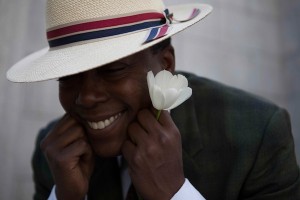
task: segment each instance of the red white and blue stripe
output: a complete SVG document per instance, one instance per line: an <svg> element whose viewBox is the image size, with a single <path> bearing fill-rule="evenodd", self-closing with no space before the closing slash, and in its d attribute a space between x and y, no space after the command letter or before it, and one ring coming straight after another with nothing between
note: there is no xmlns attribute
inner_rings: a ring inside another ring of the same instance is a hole
<svg viewBox="0 0 300 200"><path fill-rule="evenodd" d="M59 47L65 45L97 39L102 39L112 37L148 29L150 29L146 42L151 41L166 35L170 29L169 23L173 20L170 17L169 11L166 9L164 13L151 12L143 13L132 14L127 16L118 16L114 18L88 21L68 25L61 27L53 28L47 31L47 37L50 48ZM193 13L190 18L186 20L186 21L191 19L195 17Z"/></svg>
<svg viewBox="0 0 300 200"><path fill-rule="evenodd" d="M151 29L145 42L145 43L149 42L153 40L155 40L168 34L172 27L167 24L160 27L155 27ZM184 22L188 21L194 18L198 15L200 14L200 10L195 8L187 19L181 20L176 19L172 16L174 15L168 12L170 11L167 9L163 12L165 12L165 15L169 23L171 24L175 22L181 23Z"/></svg>
<svg viewBox="0 0 300 200"><path fill-rule="evenodd" d="M168 33L171 29L172 28L168 25L165 25L161 27L156 27L151 29L149 32L147 39L145 40L145 44L146 43L159 38L164 36L168 34Z"/></svg>

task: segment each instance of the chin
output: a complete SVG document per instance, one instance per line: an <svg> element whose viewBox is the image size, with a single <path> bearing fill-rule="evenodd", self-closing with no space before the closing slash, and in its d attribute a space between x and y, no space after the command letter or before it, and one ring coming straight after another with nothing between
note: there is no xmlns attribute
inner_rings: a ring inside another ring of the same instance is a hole
<svg viewBox="0 0 300 200"><path fill-rule="evenodd" d="M100 157L105 158L115 157L121 155L121 151L120 150L118 151L98 151L96 150L94 151L96 155Z"/></svg>
<svg viewBox="0 0 300 200"><path fill-rule="evenodd" d="M107 145L109 144L92 144L92 147L94 152L97 156L105 158L114 157L121 155L121 144Z"/></svg>

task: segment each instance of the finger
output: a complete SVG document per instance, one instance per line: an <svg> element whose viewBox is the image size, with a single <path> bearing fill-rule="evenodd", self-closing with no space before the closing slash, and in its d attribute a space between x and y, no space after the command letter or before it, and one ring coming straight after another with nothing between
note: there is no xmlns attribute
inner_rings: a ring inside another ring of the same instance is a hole
<svg viewBox="0 0 300 200"><path fill-rule="evenodd" d="M92 152L91 148L87 141L85 139L81 138L79 139L78 139L69 145L65 148L63 150L61 153L62 157L67 160L70 158L74 158L74 157L78 158L82 156L87 156L91 154Z"/></svg>
<svg viewBox="0 0 300 200"><path fill-rule="evenodd" d="M123 157L125 158L126 161L127 159L128 164L131 163L133 157L135 153L137 148L130 140L126 140L126 142L125 140L122 146L122 149L121 149Z"/></svg>
<svg viewBox="0 0 300 200"><path fill-rule="evenodd" d="M180 138L180 134L168 111L162 111L161 114L160 121L157 121L155 117L153 117L152 112L153 111L147 110L143 110L138 113L138 120L141 125L146 131L148 134L149 138L153 138L154 140L159 141L161 140L166 141L167 138L174 138L172 137L178 138L178 133Z"/></svg>
<svg viewBox="0 0 300 200"><path fill-rule="evenodd" d="M50 145L48 146L44 149L44 153L48 161L54 161L61 164L62 167L64 167L64 163L66 164L70 162L70 159L74 161L74 157L76 160L78 155L79 156L81 150L83 149L79 148L85 145L81 143L87 143L84 139L80 138L65 146L63 147L65 148L56 148L58 147L54 145ZM75 150L75 151L73 150L74 148Z"/></svg>
<svg viewBox="0 0 300 200"><path fill-rule="evenodd" d="M168 126L174 125L174 123L171 116L169 111L163 110L162 109L161 114L159 119L159 123L163 125Z"/></svg>
<svg viewBox="0 0 300 200"><path fill-rule="evenodd" d="M69 128L70 127L76 124L78 124L78 123L75 118L74 118L70 115L69 114L65 114L61 121L58 124L58 126L62 132Z"/></svg>
<svg viewBox="0 0 300 200"><path fill-rule="evenodd" d="M83 127L82 127L78 125L71 126L68 130L64 131L64 134L56 135L56 137L49 137L42 140L40 144L42 150L45 151L49 150L49 148L55 149L59 151L61 149L69 145L75 141L76 140L81 138L85 138L87 136L85 136Z"/></svg>
<svg viewBox="0 0 300 200"><path fill-rule="evenodd" d="M78 139L67 147L61 152L55 156L52 160L53 160L52 164L55 163L55 165L53 165L62 169L68 170L68 173L74 170L82 169L82 173L83 173L89 177L94 166L93 154L90 145L83 139Z"/></svg>
<svg viewBox="0 0 300 200"><path fill-rule="evenodd" d="M144 109L140 111L137 116L137 120L142 124L145 129L147 126L144 127L144 125L149 124L150 128L152 124L156 121L155 116L149 109Z"/></svg>
<svg viewBox="0 0 300 200"><path fill-rule="evenodd" d="M152 106L151 105L150 111L151 109L151 113L153 114L153 116L157 117L156 116L159 111L160 110L158 110Z"/></svg>
<svg viewBox="0 0 300 200"><path fill-rule="evenodd" d="M180 137L180 133L178 129L171 116L169 111L164 110L164 111L161 112L161 117L160 122L161 126L165 128L165 131L164 132L169 135L171 134L176 137Z"/></svg>
<svg viewBox="0 0 300 200"><path fill-rule="evenodd" d="M147 109L143 109L145 110L142 110L138 113L137 118L139 123L148 134L150 134L152 132L153 128L154 130L160 127L160 125L151 111Z"/></svg>
<svg viewBox="0 0 300 200"><path fill-rule="evenodd" d="M136 145L145 145L145 141L147 141L148 134L147 133L142 127L139 123L135 122L133 122L133 123L129 125L128 130L128 135L130 140Z"/></svg>
<svg viewBox="0 0 300 200"><path fill-rule="evenodd" d="M170 111L166 110L161 110L161 114L159 119L158 120L160 122L162 122L162 120L159 120L161 119L161 115L165 115L169 117L170 118L171 118ZM154 116L156 117L159 111L153 107L150 108L152 109L150 109Z"/></svg>
<svg viewBox="0 0 300 200"><path fill-rule="evenodd" d="M45 138L48 138L50 140L57 137L57 136L62 134L71 127L77 124L76 120L69 115L67 114L65 114L57 123L53 129L47 134Z"/></svg>

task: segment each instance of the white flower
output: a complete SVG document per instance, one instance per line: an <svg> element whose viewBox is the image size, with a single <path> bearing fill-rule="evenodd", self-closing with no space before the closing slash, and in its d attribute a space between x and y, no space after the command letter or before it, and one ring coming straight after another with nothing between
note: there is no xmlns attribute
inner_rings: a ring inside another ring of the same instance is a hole
<svg viewBox="0 0 300 200"><path fill-rule="evenodd" d="M186 78L182 75L173 75L169 71L163 70L158 73L155 77L152 71L149 71L147 75L147 79L150 96L154 108L158 110L170 110L176 107L182 103L189 98L192 94L192 89L188 87L188 82Z"/></svg>

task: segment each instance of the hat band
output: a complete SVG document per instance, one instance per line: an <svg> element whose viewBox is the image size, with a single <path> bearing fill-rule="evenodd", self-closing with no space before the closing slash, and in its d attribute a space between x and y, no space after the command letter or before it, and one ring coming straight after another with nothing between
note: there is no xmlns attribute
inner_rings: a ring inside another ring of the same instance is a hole
<svg viewBox="0 0 300 200"><path fill-rule="evenodd" d="M134 14L134 15L118 17L116 18L92 21L88 22L80 23L49 30L47 33L47 37L49 45L51 48L69 44L79 42L96 39L103 38L111 37L133 32L139 31L151 28L166 25L167 21L165 15L161 13L150 12L148 13Z"/></svg>
<svg viewBox="0 0 300 200"><path fill-rule="evenodd" d="M103 38L107 38L147 29L151 29L150 30L146 39L145 42L146 43L164 36L168 34L170 28L169 24L171 24L174 22L180 23L188 21L196 17L200 13L199 9L194 8L192 12L188 18L179 20L174 18L172 13L169 13L169 9L165 9L164 13L153 12L134 14L128 16L124 16L101 20L91 21L73 24L48 30L47 35L49 46L52 48L70 44L74 43Z"/></svg>

